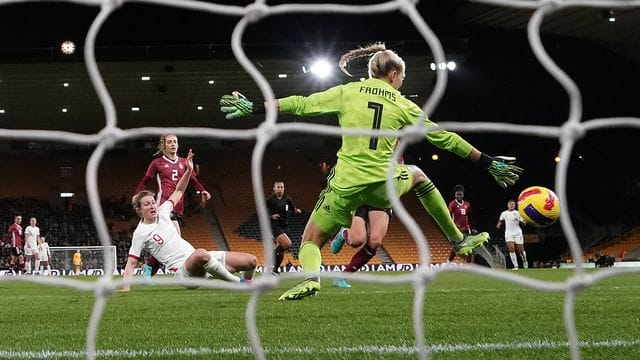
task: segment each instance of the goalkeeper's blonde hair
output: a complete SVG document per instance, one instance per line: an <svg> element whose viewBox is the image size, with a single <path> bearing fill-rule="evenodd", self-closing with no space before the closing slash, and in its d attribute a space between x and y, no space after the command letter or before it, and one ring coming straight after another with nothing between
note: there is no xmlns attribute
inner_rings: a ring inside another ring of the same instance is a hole
<svg viewBox="0 0 640 360"><path fill-rule="evenodd" d="M354 76L346 69L349 62L359 58L371 56L368 63L368 73L369 77L377 78L381 78L385 76L392 70L396 70L404 72L405 68L405 63L402 58L393 51L386 49L385 43L377 42L364 47L351 50L341 56L338 66L342 72L349 76Z"/></svg>

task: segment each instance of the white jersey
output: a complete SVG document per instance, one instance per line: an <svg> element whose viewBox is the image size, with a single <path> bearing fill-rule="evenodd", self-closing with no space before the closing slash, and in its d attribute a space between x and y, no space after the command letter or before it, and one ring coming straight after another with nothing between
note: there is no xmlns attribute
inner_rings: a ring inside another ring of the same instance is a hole
<svg viewBox="0 0 640 360"><path fill-rule="evenodd" d="M162 264L169 269L178 269L181 264L195 251L194 247L180 236L170 218L171 211L173 210L173 203L170 201L165 201L158 209L157 223L145 224L141 221L135 230L133 236L129 256L138 259L142 250L146 250Z"/></svg>
<svg viewBox="0 0 640 360"><path fill-rule="evenodd" d="M499 220L504 221L505 225L505 234L522 234L522 230L520 226L520 221L524 222L524 220L521 216L517 210L510 211L506 210L501 213Z"/></svg>
<svg viewBox="0 0 640 360"><path fill-rule="evenodd" d="M35 251L37 251L38 246L37 244L37 240L40 235L40 231L38 227L36 226L27 226L24 232L25 236L25 243L26 243L25 247L29 246L28 247Z"/></svg>
<svg viewBox="0 0 640 360"><path fill-rule="evenodd" d="M49 246L47 242L44 242L40 244L39 243L38 247L40 255L41 261L49 261L50 255L50 251Z"/></svg>

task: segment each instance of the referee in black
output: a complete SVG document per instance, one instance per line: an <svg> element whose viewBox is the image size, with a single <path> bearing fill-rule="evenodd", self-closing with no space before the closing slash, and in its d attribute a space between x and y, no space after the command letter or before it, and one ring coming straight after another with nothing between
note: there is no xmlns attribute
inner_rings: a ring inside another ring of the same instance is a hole
<svg viewBox="0 0 640 360"><path fill-rule="evenodd" d="M292 243L289 236L290 228L289 230L287 219L290 214L300 214L301 210L296 208L291 198L284 195L285 187L283 181L276 181L273 186L273 193L266 201L267 206L270 215L272 234L275 240L274 261L274 267L271 274L278 275L280 266L284 258L285 252L290 248Z"/></svg>

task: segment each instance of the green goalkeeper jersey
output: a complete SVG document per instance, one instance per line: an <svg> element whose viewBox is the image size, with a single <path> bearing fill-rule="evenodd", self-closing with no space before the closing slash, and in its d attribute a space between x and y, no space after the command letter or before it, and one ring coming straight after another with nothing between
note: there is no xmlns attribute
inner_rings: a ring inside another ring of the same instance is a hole
<svg viewBox="0 0 640 360"><path fill-rule="evenodd" d="M403 96L388 83L379 79L371 78L364 81L353 82L333 87L322 92L315 93L308 96L292 96L279 99L280 112L304 116L312 116L326 114L337 114L341 128L398 130L417 121L423 113L421 108ZM330 186L336 190L343 192L350 192L368 184L386 180L386 172L397 141L396 137L342 136L342 145L337 154L338 159ZM426 134L427 140L439 148L450 151L462 157L467 157L472 150L472 146L457 134L442 129ZM435 125L426 118L425 125Z"/></svg>

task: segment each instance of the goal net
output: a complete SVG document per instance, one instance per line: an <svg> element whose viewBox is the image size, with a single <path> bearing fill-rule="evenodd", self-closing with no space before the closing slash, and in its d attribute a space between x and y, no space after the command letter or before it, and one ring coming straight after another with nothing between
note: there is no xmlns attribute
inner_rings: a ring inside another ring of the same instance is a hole
<svg viewBox="0 0 640 360"><path fill-rule="evenodd" d="M104 275L106 270L105 261L109 262L112 269L117 269L117 257L116 246L84 246L68 247L50 247L51 258L49 259L51 270L50 275L89 275L100 276ZM74 256L79 251L80 257L75 257L81 262L78 269L74 260Z"/></svg>
<svg viewBox="0 0 640 360"><path fill-rule="evenodd" d="M417 121L417 126L398 132L347 130L334 126L303 123L277 123L277 115L272 108L268 109L265 120L258 128L250 130L202 128L139 128L123 129L119 127L115 106L98 67L95 54L95 42L101 27L124 1L96 0L75 0L74 3L101 7L87 34L84 50L84 57L89 75L105 113L105 126L99 133L86 135L72 132L37 130L0 130L2 138L53 140L77 144L97 144L86 166L86 189L91 211L102 246L91 249L80 249L84 263L95 258L96 267L104 271L104 277L93 284L96 298L86 334L85 354L88 360L97 357L98 330L108 300L116 288L122 286L122 280L114 279L115 255L101 206L97 182L98 168L106 152L120 142L147 136L159 136L170 132L179 136L200 136L212 139L256 140L251 166L253 192L264 241L264 252L268 267L274 263L271 257L273 248L263 192L262 162L265 149L278 135L303 132L336 137L343 135L360 136L395 136L401 139L394 160L411 143L422 138L427 130ZM439 126L453 131L477 133L482 132L515 134L560 140L559 159L569 159L575 144L586 132L614 126L640 128L640 118L624 117L582 120L582 99L578 85L552 60L541 41L540 28L545 16L564 8L586 6L602 9L640 7L640 0L562 1L478 0L483 3L533 11L527 29L532 50L539 62L567 93L569 100L569 113L563 126L518 125L487 122L441 122ZM242 38L249 24L271 16L286 13L310 13L355 15L390 13L406 17L405 21L412 24L424 39L437 64L446 64L442 44L417 10L415 0L402 0L366 5L284 3L271 6L259 0L247 7L188 0L150 1L162 5L240 18L231 36L232 49L238 61L255 81L267 102L275 100L274 92L266 78L244 52ZM564 297L563 318L572 359L581 359L581 354L575 320L576 299L579 292L613 273L585 273L580 245L568 211L566 184L568 161L560 161L556 167L555 188L562 202L560 221L576 266L574 275L565 282L538 281L521 275L474 266L464 267L458 270L540 291L561 293ZM387 190L390 195L395 214L416 241L422 266L411 274L400 279L364 274L354 274L346 277L372 283L404 283L413 285L412 321L415 347L418 359L429 359L429 348L425 339L424 313L429 282L447 269L435 271L428 267L431 257L427 238L399 200L389 180ZM261 296L274 289L283 280L263 275L252 285L246 311L246 326L253 356L258 359L267 358L257 327L257 311ZM438 67L435 88L423 108L425 114L431 114L443 96L447 78L446 70ZM52 250L56 265L66 269L72 269L73 254L78 247ZM217 284L193 279L204 287L243 291L248 289L238 284ZM180 285L177 279L161 279L158 285ZM69 279L62 279L66 286L80 288L86 284L77 284ZM309 274L295 273L282 277L287 279L302 278ZM324 273L323 278L343 277L342 273ZM13 0L0 0L0 5L18 2ZM24 281L40 281L30 278Z"/></svg>

